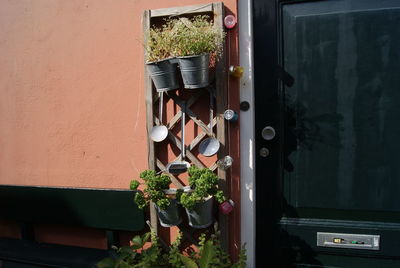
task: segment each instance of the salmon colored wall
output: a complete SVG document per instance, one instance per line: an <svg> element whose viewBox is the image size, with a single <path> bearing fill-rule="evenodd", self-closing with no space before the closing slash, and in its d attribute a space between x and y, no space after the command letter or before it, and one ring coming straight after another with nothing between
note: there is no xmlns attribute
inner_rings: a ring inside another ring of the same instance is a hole
<svg viewBox="0 0 400 268"><path fill-rule="evenodd" d="M0 5L0 179L1 184L61 186L105 188L127 188L130 180L147 167L147 155L143 67L142 27L141 18L144 10L205 3L212 2L205 0L21 0L2 0ZM238 124L230 127L230 153L236 161L231 171L231 196L239 208L239 145ZM228 34L229 48L229 63L238 64L237 28ZM230 218L233 241L231 247L238 249L240 213L237 209ZM229 99L230 107L238 111L239 93L237 81L230 79L229 86L230 94ZM226 0L227 13L236 14L236 0ZM50 240L40 227L37 234L44 242ZM56 238L53 234L53 241L63 241L63 237ZM96 233L96 241L101 240Z"/></svg>

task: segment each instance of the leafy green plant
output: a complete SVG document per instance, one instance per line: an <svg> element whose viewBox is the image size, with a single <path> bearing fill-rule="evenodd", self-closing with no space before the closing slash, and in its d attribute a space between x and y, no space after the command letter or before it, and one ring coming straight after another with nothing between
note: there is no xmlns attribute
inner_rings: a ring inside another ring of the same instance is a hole
<svg viewBox="0 0 400 268"><path fill-rule="evenodd" d="M245 268L246 262L246 253L243 247L239 256L239 261L232 265L228 254L222 248L219 239L219 231L212 235L208 238L204 233L200 237L198 253L187 256L182 254L180 248L183 234L179 233L177 238L168 249L164 249L160 246L158 237L153 231L140 236L135 236L132 240L130 246L116 248L116 258L105 258L97 264L97 268L230 268ZM145 250L144 246L151 236L151 246Z"/></svg>
<svg viewBox="0 0 400 268"><path fill-rule="evenodd" d="M244 245L240 253L238 262L232 265L228 254L222 249L218 233L211 235L211 237L207 239L204 233L200 236L199 246L200 244L199 252L197 256L187 256L180 254L181 261L183 262L186 268L246 268L246 253Z"/></svg>
<svg viewBox="0 0 400 268"><path fill-rule="evenodd" d="M194 190L190 193L183 193L180 198L180 202L182 206L188 209L193 209L197 203L204 201L208 196L214 196L220 204L226 200L226 199L222 191L218 189L218 178L216 174L207 168L200 169L193 165L188 169L189 177L188 179L190 187Z"/></svg>
<svg viewBox="0 0 400 268"><path fill-rule="evenodd" d="M165 257L161 254L161 248L159 245L158 238L154 232L150 232L142 235L143 236L138 235L133 238L130 246L125 246L118 248L114 248L116 251L116 258L106 258L102 260L95 265L99 268L134 268L163 267L167 266L163 266L166 262ZM151 246L145 250L144 247L145 243L149 240L151 236Z"/></svg>
<svg viewBox="0 0 400 268"><path fill-rule="evenodd" d="M143 209L149 201L153 201L159 208L164 210L170 205L170 201L168 197L163 191L169 189L169 185L171 184L171 180L168 175L162 174L158 174L153 170L146 170L141 172L139 176L143 180L145 185L145 189L141 193L140 191L135 194L134 200L136 204L137 204L139 208ZM140 183L136 180L132 180L130 183L130 189L135 190L137 189Z"/></svg>
<svg viewBox="0 0 400 268"><path fill-rule="evenodd" d="M170 265L175 268L186 268L186 266L184 262L183 262L181 258L180 247L182 239L182 234L180 231L176 239L171 245L168 256L168 260Z"/></svg>
<svg viewBox="0 0 400 268"><path fill-rule="evenodd" d="M199 55L205 53L214 53L219 54L222 50L222 45L225 37L225 33L216 27L215 27L209 16L203 15L199 15L190 19L186 18L180 18L168 20L166 23L166 28L170 30L168 32L172 41L171 52L174 56L184 56Z"/></svg>
<svg viewBox="0 0 400 268"><path fill-rule="evenodd" d="M241 249L239 255L239 259L236 263L232 265L232 268L245 268L246 266L247 257L246 252L245 244L244 244Z"/></svg>

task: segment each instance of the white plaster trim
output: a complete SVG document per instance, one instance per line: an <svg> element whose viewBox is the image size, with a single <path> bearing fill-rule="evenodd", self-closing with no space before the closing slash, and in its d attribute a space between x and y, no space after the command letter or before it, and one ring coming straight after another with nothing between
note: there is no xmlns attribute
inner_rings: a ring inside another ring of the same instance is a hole
<svg viewBox="0 0 400 268"><path fill-rule="evenodd" d="M241 242L246 243L247 255L247 267L251 268L255 267L255 216L256 212L255 201L255 159L254 120L254 107L253 54L253 35L252 12L252 0L239 0L238 5L239 32L240 64L244 69L244 73L240 85L240 101L246 101L250 103L250 110L240 112L240 143L241 187Z"/></svg>

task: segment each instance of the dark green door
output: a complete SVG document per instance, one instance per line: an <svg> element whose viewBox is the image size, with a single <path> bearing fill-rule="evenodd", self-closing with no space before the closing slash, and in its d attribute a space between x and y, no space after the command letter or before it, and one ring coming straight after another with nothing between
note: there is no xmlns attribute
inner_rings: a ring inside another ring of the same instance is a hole
<svg viewBox="0 0 400 268"><path fill-rule="evenodd" d="M254 21L255 63L257 171L256 183L257 193L257 267L265 267L273 261L278 261L280 267L400 267L400 1L392 0L266 1L254 0Z"/></svg>

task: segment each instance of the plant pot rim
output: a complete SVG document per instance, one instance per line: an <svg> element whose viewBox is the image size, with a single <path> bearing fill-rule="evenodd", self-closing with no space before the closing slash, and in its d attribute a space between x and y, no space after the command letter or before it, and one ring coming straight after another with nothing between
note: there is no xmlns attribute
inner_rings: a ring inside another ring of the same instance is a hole
<svg viewBox="0 0 400 268"><path fill-rule="evenodd" d="M215 196L210 195L209 196L205 198L198 202L195 203L197 204L201 204L205 203L214 197Z"/></svg>
<svg viewBox="0 0 400 268"><path fill-rule="evenodd" d="M212 194L211 196L210 194L209 196L205 198L200 202L198 203L202 203L207 201L213 198Z"/></svg>
<svg viewBox="0 0 400 268"><path fill-rule="evenodd" d="M210 53L202 53L200 54L194 55L182 56L178 56L175 58L182 59L191 58L198 57L206 55L210 55Z"/></svg>
<svg viewBox="0 0 400 268"><path fill-rule="evenodd" d="M166 58L158 61L146 61L145 64L148 65L156 64L161 63L163 62L172 60L176 58L177 57L168 57L170 58Z"/></svg>
<svg viewBox="0 0 400 268"><path fill-rule="evenodd" d="M169 189L164 190L162 191L166 194L170 194L171 195L176 194L178 189L176 188L171 188ZM191 186L185 186L182 188L185 193L193 192L193 190L189 187Z"/></svg>

